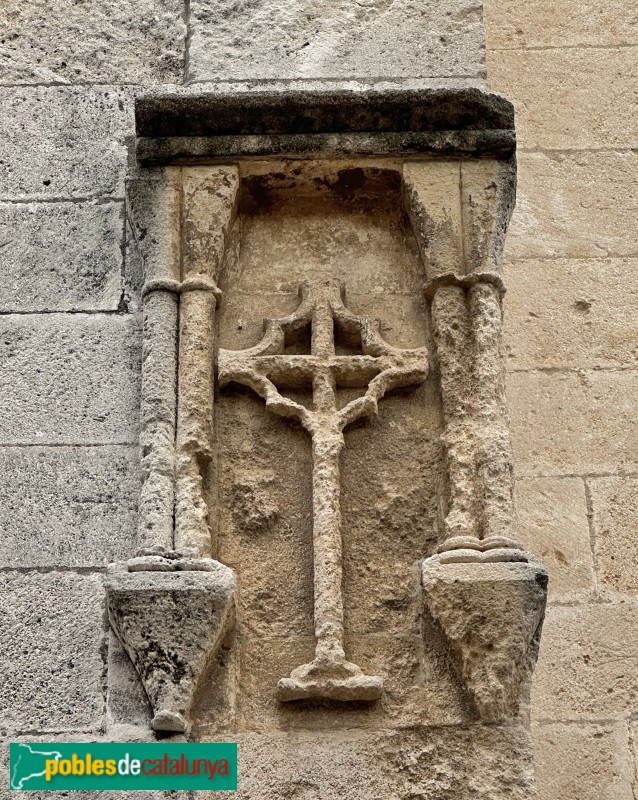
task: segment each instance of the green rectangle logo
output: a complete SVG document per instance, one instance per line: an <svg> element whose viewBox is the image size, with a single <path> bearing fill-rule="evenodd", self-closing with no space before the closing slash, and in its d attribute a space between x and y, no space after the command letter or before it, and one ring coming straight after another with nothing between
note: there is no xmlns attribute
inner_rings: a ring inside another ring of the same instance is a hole
<svg viewBox="0 0 638 800"><path fill-rule="evenodd" d="M10 789L15 790L167 790L237 790L237 745L233 743L208 743L182 744L142 743L127 744L102 742L90 744L68 743L10 743Z"/></svg>

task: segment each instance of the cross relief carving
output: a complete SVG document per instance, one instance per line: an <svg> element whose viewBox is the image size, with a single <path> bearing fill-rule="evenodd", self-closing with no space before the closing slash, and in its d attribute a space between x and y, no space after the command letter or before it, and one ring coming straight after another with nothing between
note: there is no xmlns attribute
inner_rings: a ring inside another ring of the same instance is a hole
<svg viewBox="0 0 638 800"><path fill-rule="evenodd" d="M243 351L220 350L218 360L218 379L221 387L233 382L247 386L265 400L267 409L280 416L297 420L311 436L313 465L314 624L316 642L314 661L298 667L278 682L278 698L284 701L318 697L341 700L372 700L381 696L382 678L363 674L360 668L346 659L344 649L344 618L342 594L342 561L339 457L344 444L343 429L354 421L377 413L378 401L392 389L419 384L427 377L428 361L426 348L398 349L387 344L380 335L379 323L354 315L344 304L344 287L334 281L322 284L304 284L300 287L301 303L294 313L285 318L266 320L264 336L258 345ZM286 342L308 327L311 332L310 355L285 354ZM336 355L335 331L361 340L362 355ZM312 385L312 409L282 395L279 390L300 388ZM336 387L365 388L365 394L338 409Z"/></svg>

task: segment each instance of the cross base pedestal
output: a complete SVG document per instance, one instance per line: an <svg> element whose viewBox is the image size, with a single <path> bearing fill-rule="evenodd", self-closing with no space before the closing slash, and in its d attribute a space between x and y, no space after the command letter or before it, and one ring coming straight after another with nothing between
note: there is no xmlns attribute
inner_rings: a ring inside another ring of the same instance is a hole
<svg viewBox="0 0 638 800"><path fill-rule="evenodd" d="M277 688L277 696L280 701L291 701L307 699L328 699L340 701L373 701L381 696L383 689L383 681L381 677L365 675L357 665L347 661L328 661L324 659L317 659L294 669L289 677L279 680Z"/></svg>

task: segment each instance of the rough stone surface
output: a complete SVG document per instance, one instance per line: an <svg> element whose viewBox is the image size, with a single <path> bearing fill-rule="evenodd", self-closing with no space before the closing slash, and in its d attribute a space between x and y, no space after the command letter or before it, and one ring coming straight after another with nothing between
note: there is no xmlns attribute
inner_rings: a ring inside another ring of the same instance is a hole
<svg viewBox="0 0 638 800"><path fill-rule="evenodd" d="M105 5L97 0L77 4L57 3L38 0L27 5L9 0L3 9L3 36L0 48L0 83L11 84L62 83L127 83L138 84L179 82L183 74L185 27L180 0L151 0L143 5L126 0L116 0Z"/></svg>
<svg viewBox="0 0 638 800"><path fill-rule="evenodd" d="M501 796L514 800L535 800L536 796L531 780L531 759L522 755L529 746L529 734L517 725L500 727L424 729L417 727L409 731L363 733L344 731L327 737L323 731L298 733L294 737L278 734L243 734L237 737L240 763L245 765L238 792L228 795L236 799L260 797L264 800L283 800L290 797L311 798L341 797L345 800L376 800L380 797L403 799L427 797L433 800L466 800L468 791L478 800L488 800ZM207 800L214 800L213 792L201 795Z"/></svg>
<svg viewBox="0 0 638 800"><path fill-rule="evenodd" d="M542 644L532 692L532 713L537 720L605 720L625 718L635 710L638 694L638 643L628 632L634 630L638 620L638 607L632 600L616 604L582 604L571 607L549 606L545 622Z"/></svg>
<svg viewBox="0 0 638 800"><path fill-rule="evenodd" d="M197 81L226 79L321 78L407 78L474 77L480 80L484 76L481 5L474 0L446 1L422 7L407 0L390 4L376 0L365 4L344 0L324 6L314 6L306 0L299 0L283 7L270 1L227 8L220 0L196 0L191 5L190 79ZM396 47L397 35L401 35L401 48Z"/></svg>
<svg viewBox="0 0 638 800"><path fill-rule="evenodd" d="M634 311L638 297L638 291L630 279L638 267L637 259L531 259L510 262L507 269L508 291L505 300L506 317L505 334L508 367L515 370L550 368L570 369L576 366L583 368L620 368L636 364L638 360L636 345L638 325Z"/></svg>
<svg viewBox="0 0 638 800"><path fill-rule="evenodd" d="M590 258L635 256L638 251L638 233L625 222L637 213L638 205L638 152L630 150L618 152L523 152L518 155L519 176L517 191L517 204L506 242L507 258L543 258L566 257Z"/></svg>
<svg viewBox="0 0 638 800"><path fill-rule="evenodd" d="M30 198L37 199L64 198L123 197L123 182L127 158L124 138L133 134L133 115L131 90L105 87L25 87L18 89L0 86L0 137L3 142L3 153L0 165L0 199Z"/></svg>
<svg viewBox="0 0 638 800"><path fill-rule="evenodd" d="M97 731L102 721L104 706L102 679L104 635L104 599L101 576L66 573L28 574L5 572L0 575L0 598L4 614L0 615L0 637L3 643L3 689L0 695L0 717L5 728L15 733L34 731Z"/></svg>
<svg viewBox="0 0 638 800"><path fill-rule="evenodd" d="M139 455L136 447L50 447L0 448L0 469L4 475L0 508L0 524L3 534L0 544L0 567L65 566L105 566L108 562L130 556L135 548L139 486Z"/></svg>
<svg viewBox="0 0 638 800"><path fill-rule="evenodd" d="M638 480L634 478L615 478L611 477L588 480L592 498L596 567L599 590L606 596L623 595L633 596L638 589L638 543L636 539L635 522L638 509Z"/></svg>
<svg viewBox="0 0 638 800"><path fill-rule="evenodd" d="M627 727L625 723L587 724L582 726L562 723L537 724L532 727L537 782L540 797L555 798L562 800L633 800L633 772L630 760Z"/></svg>
<svg viewBox="0 0 638 800"><path fill-rule="evenodd" d="M425 605L449 642L455 664L483 722L492 723L515 718L527 696L536 658L546 600L547 574L541 565L517 563L484 564L468 563L442 564L435 557L424 561L422 575Z"/></svg>
<svg viewBox="0 0 638 800"><path fill-rule="evenodd" d="M584 482L581 478L519 479L515 486L518 524L515 534L527 551L541 557L549 572L549 602L571 602L590 597L594 590L593 555L587 516L587 505Z"/></svg>
<svg viewBox="0 0 638 800"><path fill-rule="evenodd" d="M507 50L524 48L554 48L584 46L600 49L638 43L638 22L633 14L628 13L624 0L540 0L529 0L525 3L496 0L484 0L484 12L488 50Z"/></svg>
<svg viewBox="0 0 638 800"><path fill-rule="evenodd" d="M636 422L634 399L638 377L635 371L583 371L576 372L531 372L511 373L508 377L508 396L517 474L521 477L613 473L624 470L635 471L638 463L638 452L634 446Z"/></svg>
<svg viewBox="0 0 638 800"><path fill-rule="evenodd" d="M509 50L492 53L489 59L490 88L506 95L517 105L517 139L521 148L565 150L633 147L636 141L634 132L638 123L638 111L634 105L622 101L638 89L638 47L625 47L616 48L556 48L552 50ZM557 113L557 109L569 108L569 114Z"/></svg>
<svg viewBox="0 0 638 800"><path fill-rule="evenodd" d="M0 268L4 277L0 311L26 311L117 310L122 292L121 281L122 259L123 211L121 203L95 204L52 203L36 204L0 203Z"/></svg>
<svg viewBox="0 0 638 800"><path fill-rule="evenodd" d="M190 712L198 685L224 636L233 623L235 580L232 571L216 562L212 571L190 571L166 573L156 571L132 573L120 570L111 570L107 578L108 609L111 623L138 672L153 708L152 728L157 731L185 731L190 723Z"/></svg>
<svg viewBox="0 0 638 800"><path fill-rule="evenodd" d="M115 315L17 315L0 317L0 358L3 368L0 384L0 443L5 444L79 444L136 443L138 433L139 377L139 327L131 317Z"/></svg>

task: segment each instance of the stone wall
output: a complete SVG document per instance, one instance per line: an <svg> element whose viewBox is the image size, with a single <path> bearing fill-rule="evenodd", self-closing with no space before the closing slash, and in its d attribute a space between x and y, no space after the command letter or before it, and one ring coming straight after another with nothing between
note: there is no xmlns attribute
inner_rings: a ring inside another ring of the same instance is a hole
<svg viewBox="0 0 638 800"><path fill-rule="evenodd" d="M133 97L155 85L246 81L246 86L271 85L485 85L481 4L472 0L438 3L336 2L221 3L210 0L158 0L73 3L69 0L5 1L0 10L0 292L0 458L2 462L0 566L3 689L0 693L0 740L128 737L120 722L130 717L129 698L106 679L128 669L107 627L102 580L107 562L134 554L138 484L137 447L141 338L138 294L141 267L128 241L124 207L124 179L133 134ZM633 800L636 790L638 651L636 643L638 554L631 523L638 499L633 403L637 378L632 310L638 261L636 115L638 28L635 14L620 0L485 0L488 86L516 102L519 139L519 200L508 238L506 319L510 405L518 478L519 536L530 551L541 555L550 569L550 604L532 696L540 800ZM7 794L5 769L1 770L0 793Z"/></svg>
<svg viewBox="0 0 638 800"><path fill-rule="evenodd" d="M517 205L506 244L506 331L510 414L516 459L520 535L529 549L543 557L550 573L550 600L533 691L533 722L539 790L543 800L630 800L636 796L636 724L638 673L636 638L638 554L634 516L638 501L635 441L635 400L638 381L635 340L638 332L634 280L638 251L638 173L636 93L638 89L638 20L624 3L487 0L485 7L488 83L491 90L504 94L516 104L519 176Z"/></svg>

